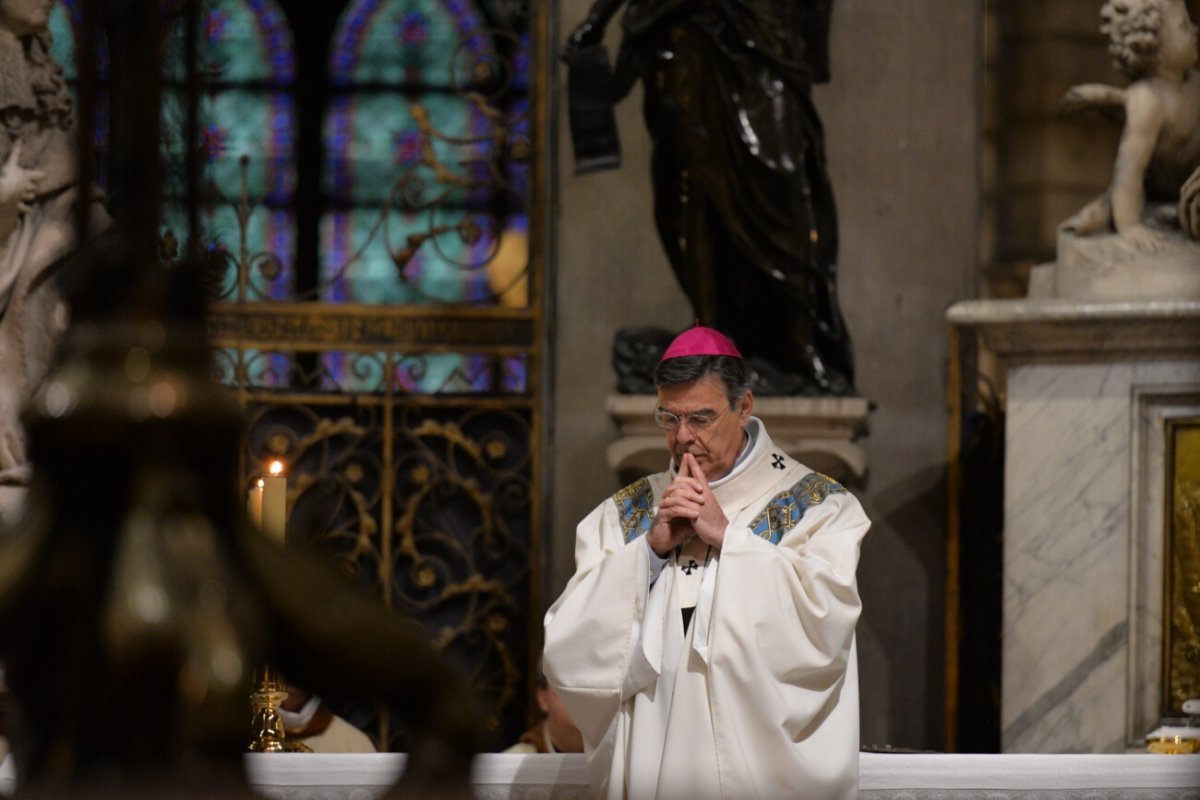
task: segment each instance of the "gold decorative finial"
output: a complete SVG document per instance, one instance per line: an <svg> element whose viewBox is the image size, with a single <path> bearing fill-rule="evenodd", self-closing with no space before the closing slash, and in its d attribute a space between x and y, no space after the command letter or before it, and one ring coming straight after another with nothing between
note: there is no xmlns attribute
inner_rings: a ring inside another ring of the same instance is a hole
<svg viewBox="0 0 1200 800"><path fill-rule="evenodd" d="M311 748L299 741L287 741L282 721L278 712L281 703L288 695L286 685L275 670L269 665L264 665L262 669L256 676L255 689L250 698L252 712L251 729L251 738L248 748L251 752L312 752Z"/></svg>

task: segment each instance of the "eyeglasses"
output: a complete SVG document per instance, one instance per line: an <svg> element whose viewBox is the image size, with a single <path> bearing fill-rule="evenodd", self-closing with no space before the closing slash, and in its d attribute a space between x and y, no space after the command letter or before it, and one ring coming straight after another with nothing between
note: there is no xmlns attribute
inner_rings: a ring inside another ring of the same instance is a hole
<svg viewBox="0 0 1200 800"><path fill-rule="evenodd" d="M677 414L657 406L654 412L654 420L659 427L666 431L672 431L677 430L681 422L686 422L690 429L694 431L706 430L716 423L729 409L724 407L719 413L705 412Z"/></svg>

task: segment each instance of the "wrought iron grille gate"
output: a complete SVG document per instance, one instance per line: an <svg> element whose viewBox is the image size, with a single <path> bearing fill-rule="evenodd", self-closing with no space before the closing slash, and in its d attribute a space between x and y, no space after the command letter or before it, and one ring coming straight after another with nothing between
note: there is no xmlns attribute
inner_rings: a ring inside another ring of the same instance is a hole
<svg viewBox="0 0 1200 800"><path fill-rule="evenodd" d="M531 380L522 390L496 396L416 395L403 391L396 373L429 353L460 348L492 359L519 357L538 364L534 311L353 307L318 304L221 304L209 319L220 377L235 376L235 390L249 417L243 483L247 488L275 457L288 464L288 539L309 539L326 546L351 578L378 591L384 603L418 621L484 697L489 713L487 724L498 742L514 739L522 724L529 667L527 631L537 607L531 572L536 556L539 409ZM254 360L270 358L300 373L305 363L332 352L361 355L380 366L378 383L313 391L256 387L245 379ZM378 741L393 745L400 743L385 711L374 714Z"/></svg>

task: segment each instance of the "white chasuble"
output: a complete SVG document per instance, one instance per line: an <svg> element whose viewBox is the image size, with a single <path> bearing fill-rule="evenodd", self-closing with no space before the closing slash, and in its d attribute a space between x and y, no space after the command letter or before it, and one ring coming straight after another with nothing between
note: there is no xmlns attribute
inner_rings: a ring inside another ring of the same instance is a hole
<svg viewBox="0 0 1200 800"><path fill-rule="evenodd" d="M854 631L860 609L855 575L860 543L870 524L856 499L837 483L804 467L777 448L758 419L750 418L751 444L729 475L709 483L729 522L721 549L710 548L696 537L671 554L655 578L650 550L643 539L674 469L635 482L601 504L578 525L575 574L546 616L545 672L582 732L595 794L608 798L659 798L687 800L766 798L849 800L857 797L859 720Z"/></svg>

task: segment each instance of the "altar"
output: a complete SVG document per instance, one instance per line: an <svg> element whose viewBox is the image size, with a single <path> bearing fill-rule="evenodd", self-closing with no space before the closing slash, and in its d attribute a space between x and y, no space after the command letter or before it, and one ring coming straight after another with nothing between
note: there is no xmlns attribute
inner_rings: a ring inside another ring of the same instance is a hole
<svg viewBox="0 0 1200 800"><path fill-rule="evenodd" d="M1004 755L862 753L860 764L860 800L1076 800L1200 800L1200 755L1113 754L1109 755ZM370 800L382 796L404 767L404 754L247 754L246 765L249 781L261 796L278 800ZM474 761L472 779L475 795L482 800L524 800L528 798L589 799L585 761L583 755L532 755L480 754ZM11 758L0 767L0 794L11 795L16 787Z"/></svg>
<svg viewBox="0 0 1200 800"><path fill-rule="evenodd" d="M1027 800L1031 795L1041 800L1070 800L1084 796L1091 800L1200 800L1200 756L1118 755L973 755L862 753L860 765L860 795L861 800ZM281 800L364 800L380 796L403 767L403 754L352 755L248 754L247 768L251 784L266 797ZM559 798L569 800L590 798L583 755L530 755L482 754L475 759L472 782L476 796L484 800L525 800L529 798Z"/></svg>
<svg viewBox="0 0 1200 800"><path fill-rule="evenodd" d="M1082 797L1093 800L1200 800L1200 756L1126 755L974 755L862 753L860 765L860 800L979 800L1071 800ZM403 767L403 754L353 755L248 754L247 768L251 784L266 797L278 800L361 800L379 797ZM475 759L472 782L476 796L482 800L525 800L529 798L560 798L564 800L585 800L590 797L583 755L530 755L482 754Z"/></svg>

